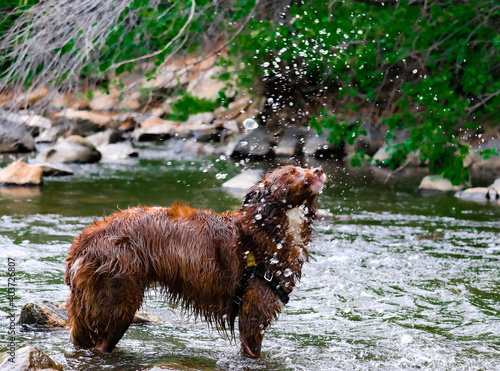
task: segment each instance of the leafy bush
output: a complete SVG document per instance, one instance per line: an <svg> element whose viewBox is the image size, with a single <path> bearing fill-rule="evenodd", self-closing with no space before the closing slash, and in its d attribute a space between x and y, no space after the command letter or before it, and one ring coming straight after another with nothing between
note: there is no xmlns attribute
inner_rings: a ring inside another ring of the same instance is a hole
<svg viewBox="0 0 500 371"><path fill-rule="evenodd" d="M218 63L229 68L220 78L234 82L268 98L261 120L267 124L281 125L287 120L330 130L331 141L353 140L360 133L359 126L344 123L351 117L385 123L389 128L388 140L396 130L411 130L411 139L394 146L388 165L394 169L405 163L410 152L416 152L422 161L429 164L431 171L443 174L456 184L469 178L462 163L469 150L462 140L466 132L481 129L484 123L492 121L500 108L500 8L495 0L411 0L411 5L405 0L353 0L323 1L303 0L266 2L255 0L183 0L172 2L160 0L68 1L44 0L22 16L0 44L1 55L11 64L2 77L4 85L36 87L42 85L71 88L83 77L102 77L111 70L118 74L132 70L144 61L152 62L148 77L153 76L157 69L176 56L190 54L198 56L209 50L219 53L227 51ZM188 109L189 96L179 102L179 116Z"/></svg>
<svg viewBox="0 0 500 371"><path fill-rule="evenodd" d="M462 165L469 148L461 142L465 129L475 130L485 121L496 120L495 114L500 108L500 35L500 7L493 1L476 0L464 1L434 0L411 6L405 1L398 3L388 0L385 6L352 1L323 2L309 1L294 1L280 22L250 21L248 28L231 47L232 58L243 58L245 69L240 75L240 83L251 83L257 75L272 93L272 110L281 110L292 104L305 121L332 131L332 141L348 140L359 133L341 123L345 117L360 116L387 124L389 128L388 140L395 130L406 129L411 130L411 139L396 146L388 165L394 169L403 164L410 152L417 152L422 162L428 161L431 171L443 174L456 184L468 179L468 172Z"/></svg>
<svg viewBox="0 0 500 371"><path fill-rule="evenodd" d="M172 112L168 118L174 121L186 121L190 115L205 112L210 112L219 106L216 102L209 99L203 99L195 97L188 93L183 93L181 97L175 101L172 105Z"/></svg>

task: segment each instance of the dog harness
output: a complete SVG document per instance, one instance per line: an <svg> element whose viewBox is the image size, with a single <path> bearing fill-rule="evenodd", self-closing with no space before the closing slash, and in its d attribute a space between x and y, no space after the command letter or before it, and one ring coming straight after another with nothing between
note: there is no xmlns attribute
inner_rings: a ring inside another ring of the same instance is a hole
<svg viewBox="0 0 500 371"><path fill-rule="evenodd" d="M280 281L276 279L271 271L262 269L256 265L254 254L250 251L247 255L247 264L239 283L233 298L233 306L231 316L234 319L238 314L239 309L244 293L249 281L254 277L257 277L263 280L279 298L283 304L287 304L289 301L289 294L282 288Z"/></svg>

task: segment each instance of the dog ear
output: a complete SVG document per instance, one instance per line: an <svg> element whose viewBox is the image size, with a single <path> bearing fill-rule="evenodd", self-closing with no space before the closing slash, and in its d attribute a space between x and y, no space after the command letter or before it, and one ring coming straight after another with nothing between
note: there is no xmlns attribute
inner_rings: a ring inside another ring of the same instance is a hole
<svg viewBox="0 0 500 371"><path fill-rule="evenodd" d="M245 196L243 201L243 205L249 205L255 203L257 199L258 200L260 199L259 195L260 195L261 188L260 185L261 183L259 182L251 188Z"/></svg>
<svg viewBox="0 0 500 371"><path fill-rule="evenodd" d="M266 198L270 194L270 190L268 186L267 187L265 183L266 182L262 181L252 187L248 192L244 198L243 205L248 205L255 204Z"/></svg>

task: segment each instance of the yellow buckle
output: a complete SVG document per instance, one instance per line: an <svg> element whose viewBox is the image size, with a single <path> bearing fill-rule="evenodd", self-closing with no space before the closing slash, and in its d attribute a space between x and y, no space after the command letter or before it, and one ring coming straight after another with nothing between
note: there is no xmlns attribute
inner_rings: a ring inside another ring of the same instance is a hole
<svg viewBox="0 0 500 371"><path fill-rule="evenodd" d="M252 267L256 265L255 261L255 257L253 253L254 252L248 252L246 259L247 265L247 267Z"/></svg>

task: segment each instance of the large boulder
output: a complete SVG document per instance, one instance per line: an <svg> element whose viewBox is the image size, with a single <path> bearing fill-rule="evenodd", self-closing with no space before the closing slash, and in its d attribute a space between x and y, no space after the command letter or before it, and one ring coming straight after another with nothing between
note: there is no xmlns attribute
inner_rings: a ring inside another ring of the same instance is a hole
<svg viewBox="0 0 500 371"><path fill-rule="evenodd" d="M32 135L32 128L31 128L25 124L6 120L2 117L0 117L0 153L21 153L32 152L35 148L35 144Z"/></svg>
<svg viewBox="0 0 500 371"><path fill-rule="evenodd" d="M79 136L70 136L61 140L60 140L53 146L47 148L40 153L36 158L38 162L49 162L72 163L93 163L98 162L101 158L101 154L90 142Z"/></svg>
<svg viewBox="0 0 500 371"><path fill-rule="evenodd" d="M344 152L344 145L343 143L338 147L333 144L327 140L328 136L328 132L325 132L320 135L313 131L310 131L305 134L303 153L308 156L324 159L339 156L343 156Z"/></svg>
<svg viewBox="0 0 500 371"><path fill-rule="evenodd" d="M118 162L132 158L138 157L138 152L132 146L131 142L124 142L120 143L113 143L104 145L97 147L102 156L101 162Z"/></svg>
<svg viewBox="0 0 500 371"><path fill-rule="evenodd" d="M54 125L49 128L45 129L35 139L36 143L52 143L56 142L58 138L59 138L65 134L67 130L65 126L59 125Z"/></svg>
<svg viewBox="0 0 500 371"><path fill-rule="evenodd" d="M354 149L358 150L363 151L369 156L373 156L384 144L387 130L383 125L379 124L375 124L368 122L364 122L360 124L360 129L365 131L367 134L360 134L356 139L354 143Z"/></svg>
<svg viewBox="0 0 500 371"><path fill-rule="evenodd" d="M245 195L249 189L261 179L264 172L262 169L249 169L245 171L230 179L222 184L222 188L227 191L240 196Z"/></svg>
<svg viewBox="0 0 500 371"><path fill-rule="evenodd" d="M0 111L0 122L5 121L9 121L16 124L25 126L29 127L29 130L32 131L33 135L37 135L41 130L49 128L51 125L51 121L44 117L40 116L28 111L9 112L5 111Z"/></svg>
<svg viewBox="0 0 500 371"><path fill-rule="evenodd" d="M215 129L215 125L211 125L214 119L213 113L205 112L206 113L201 113L190 116L187 121L183 123L179 123L176 127L174 136L180 139L185 138L196 137L207 134L212 133Z"/></svg>
<svg viewBox="0 0 500 371"><path fill-rule="evenodd" d="M288 126L285 130L275 150L276 155L280 157L289 157L301 154L302 150L305 133L305 131L298 128L294 126Z"/></svg>
<svg viewBox="0 0 500 371"><path fill-rule="evenodd" d="M36 348L29 346L25 346L14 352L9 351L4 353L0 356L0 371L24 371L47 370L54 370L63 371L62 365L52 360L48 355Z"/></svg>
<svg viewBox="0 0 500 371"><path fill-rule="evenodd" d="M265 127L258 127L257 129L251 130L247 133L243 134L236 139L237 143L231 153L231 157L236 158L250 158L258 160L261 159L268 159L274 156L273 147L274 143L270 133Z"/></svg>
<svg viewBox="0 0 500 371"><path fill-rule="evenodd" d="M38 163L33 166L39 167L41 168L43 172L43 176L64 176L73 175L74 173L72 170L66 167L58 166L55 165L50 163Z"/></svg>
<svg viewBox="0 0 500 371"><path fill-rule="evenodd" d="M456 197L460 199L470 201L485 202L490 199L489 190L488 188L484 187L476 187L472 188L469 188L462 191L459 191L455 193L455 197Z"/></svg>
<svg viewBox="0 0 500 371"><path fill-rule="evenodd" d="M423 178L419 186L419 190L422 192L443 192L458 191L464 188L463 185L454 186L449 179L444 178L438 175L430 175Z"/></svg>
<svg viewBox="0 0 500 371"><path fill-rule="evenodd" d="M188 83L186 90L189 93L197 97L202 98L214 100L218 98L218 94L221 89L226 89L227 85L226 83L217 79L218 75L222 72L222 67L213 67L208 70L199 72L199 74Z"/></svg>
<svg viewBox="0 0 500 371"><path fill-rule="evenodd" d="M105 130L105 125L99 124L87 119L76 119L76 122L70 132L70 135L75 135L79 136L86 137Z"/></svg>
<svg viewBox="0 0 500 371"><path fill-rule="evenodd" d="M383 142L383 145L377 150L373 156L374 164L383 166L387 164L388 161L391 157L394 150L394 146L398 144L404 143L411 138L411 131L407 130L401 130L392 132L393 138L389 139L388 144Z"/></svg>
<svg viewBox="0 0 500 371"><path fill-rule="evenodd" d="M483 160L482 158L478 161L474 162L470 168L471 177L475 178L486 179L490 180L500 176L500 156L490 156L487 160Z"/></svg>
<svg viewBox="0 0 500 371"><path fill-rule="evenodd" d="M154 116L152 116L140 122L140 127L136 128L132 134L132 138L137 141L161 141L169 139L175 135L177 123L172 121L164 120Z"/></svg>
<svg viewBox="0 0 500 371"><path fill-rule="evenodd" d="M496 200L500 199L500 178L497 178L492 185L488 187L488 198L492 200Z"/></svg>
<svg viewBox="0 0 500 371"><path fill-rule="evenodd" d="M115 119L111 113L107 114L95 112L94 111L78 110L68 108L57 115L62 118L64 117L69 120L87 120L93 123L97 124L101 126L105 126L111 123Z"/></svg>
<svg viewBox="0 0 500 371"><path fill-rule="evenodd" d="M105 145L117 143L122 140L122 133L115 129L107 129L107 130L96 133L86 137L85 139L95 146L97 148Z"/></svg>
<svg viewBox="0 0 500 371"><path fill-rule="evenodd" d="M0 183L7 186L37 186L42 184L43 180L43 172L41 168L35 166L31 166L21 161L15 161L9 165L0 172Z"/></svg>
<svg viewBox="0 0 500 371"><path fill-rule="evenodd" d="M26 325L39 328L47 328L66 327L68 321L66 308L64 303L54 303L44 300L41 302L30 302L24 305L21 309L19 324L22 325Z"/></svg>

